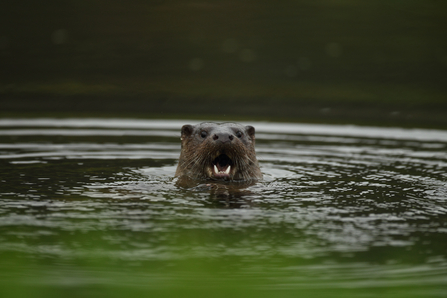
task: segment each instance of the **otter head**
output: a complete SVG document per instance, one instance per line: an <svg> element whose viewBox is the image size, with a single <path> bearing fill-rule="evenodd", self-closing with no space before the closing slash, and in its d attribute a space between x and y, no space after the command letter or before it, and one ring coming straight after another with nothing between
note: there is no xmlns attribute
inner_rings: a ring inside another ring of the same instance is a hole
<svg viewBox="0 0 447 298"><path fill-rule="evenodd" d="M245 126L234 123L224 123L220 124L212 123L202 123L197 125L183 125L181 132L181 144L182 148L176 173L176 176L186 176L197 179L234 180L248 180L261 179L262 175L256 157L254 145L255 143L255 129L251 126Z"/></svg>

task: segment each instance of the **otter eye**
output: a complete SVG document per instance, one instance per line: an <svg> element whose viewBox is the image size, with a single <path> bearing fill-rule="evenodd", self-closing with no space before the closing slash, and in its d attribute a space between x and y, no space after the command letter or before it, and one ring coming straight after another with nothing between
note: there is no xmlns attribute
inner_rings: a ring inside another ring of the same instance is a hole
<svg viewBox="0 0 447 298"><path fill-rule="evenodd" d="M242 133L241 131L238 131L236 134L237 137L240 138L241 138L243 134Z"/></svg>
<svg viewBox="0 0 447 298"><path fill-rule="evenodd" d="M206 131L202 131L200 135L201 135L202 138L206 138L208 134Z"/></svg>

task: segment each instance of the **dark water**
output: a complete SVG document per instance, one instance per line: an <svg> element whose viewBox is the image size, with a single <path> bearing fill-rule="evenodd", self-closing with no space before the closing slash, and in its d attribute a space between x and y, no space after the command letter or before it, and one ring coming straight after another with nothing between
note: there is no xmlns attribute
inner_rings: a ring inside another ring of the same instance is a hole
<svg viewBox="0 0 447 298"><path fill-rule="evenodd" d="M182 124L199 122L191 120L182 121L78 119L1 119L0 124L0 293L1 297L96 296L112 297L153 294L159 297L226 297L230 296L252 297L328 297L447 297L447 131L435 130L271 123L249 123L257 128L257 153L265 179L253 185L201 184L188 189L178 187L173 176L180 148L179 132Z"/></svg>

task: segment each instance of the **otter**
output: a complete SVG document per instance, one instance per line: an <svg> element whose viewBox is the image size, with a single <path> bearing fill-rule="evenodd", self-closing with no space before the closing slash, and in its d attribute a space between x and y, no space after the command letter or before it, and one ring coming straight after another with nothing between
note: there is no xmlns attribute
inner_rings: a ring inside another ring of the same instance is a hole
<svg viewBox="0 0 447 298"><path fill-rule="evenodd" d="M256 157L255 148L255 128L252 126L245 126L235 123L217 123L205 122L193 126L188 124L183 126L181 130L181 152L175 176L178 177L186 177L194 179L205 179L231 181L250 181L262 179L262 174Z"/></svg>

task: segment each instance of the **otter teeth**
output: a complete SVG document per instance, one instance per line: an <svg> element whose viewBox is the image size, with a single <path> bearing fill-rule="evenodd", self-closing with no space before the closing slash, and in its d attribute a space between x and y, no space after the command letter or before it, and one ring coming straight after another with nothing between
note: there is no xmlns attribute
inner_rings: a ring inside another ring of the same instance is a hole
<svg viewBox="0 0 447 298"><path fill-rule="evenodd" d="M231 168L231 166L228 166L226 170L224 171L219 171L216 165L214 165L214 170L216 174L227 174L227 176L230 172Z"/></svg>
<svg viewBox="0 0 447 298"><path fill-rule="evenodd" d="M230 172L231 166L228 166L227 171L226 169L225 174L229 174Z"/></svg>

